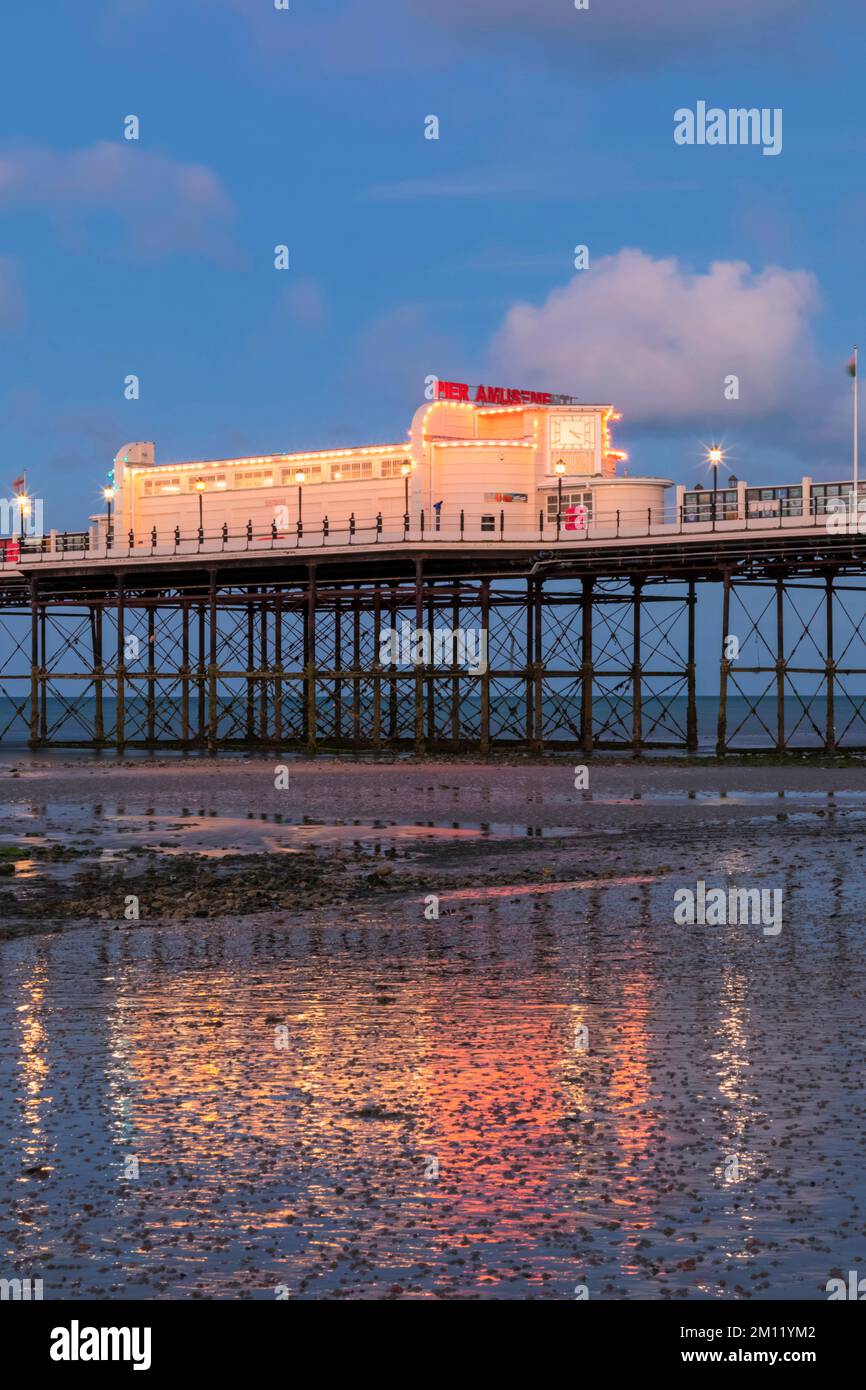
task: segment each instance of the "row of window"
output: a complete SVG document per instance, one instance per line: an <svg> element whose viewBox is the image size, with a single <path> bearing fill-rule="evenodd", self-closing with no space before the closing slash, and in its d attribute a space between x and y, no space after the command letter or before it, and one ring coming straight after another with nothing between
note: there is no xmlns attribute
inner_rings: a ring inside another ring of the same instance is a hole
<svg viewBox="0 0 866 1390"><path fill-rule="evenodd" d="M215 472L147 477L143 481L142 493L145 497L186 492L209 491L224 491L230 487L237 489L297 485L297 473L302 471L304 484L323 482L323 464L279 468L269 467L229 472ZM376 460L376 472L373 459L354 459L327 465L329 481L356 481L375 477L392 478L401 476L403 465L410 462L402 456ZM202 490L196 484L205 484Z"/></svg>
<svg viewBox="0 0 866 1390"><path fill-rule="evenodd" d="M562 513L563 517L569 507L584 506L587 510L587 516L592 517L592 494L591 490L581 491L564 491L561 499ZM555 522L559 508L559 497L557 492L547 494L547 519L551 522Z"/></svg>

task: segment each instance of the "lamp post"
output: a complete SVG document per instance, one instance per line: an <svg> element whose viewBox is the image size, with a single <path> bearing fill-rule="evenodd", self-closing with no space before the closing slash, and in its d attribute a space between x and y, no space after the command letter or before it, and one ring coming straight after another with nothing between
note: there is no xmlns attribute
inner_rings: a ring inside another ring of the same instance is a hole
<svg viewBox="0 0 866 1390"><path fill-rule="evenodd" d="M20 540L22 544L25 538L25 520L29 517L30 511L30 500L25 493L18 494L19 506L20 530Z"/></svg>
<svg viewBox="0 0 866 1390"><path fill-rule="evenodd" d="M709 450L707 454L707 459L712 467L713 471L712 524L712 531L716 530L717 505L718 469L723 460L723 451L719 447L714 445Z"/></svg>
<svg viewBox="0 0 866 1390"><path fill-rule="evenodd" d="M110 549L113 542L112 505L115 494L114 487L106 487L103 491L103 497L107 505L106 549Z"/></svg>
<svg viewBox="0 0 866 1390"><path fill-rule="evenodd" d="M302 511L302 490L305 479L305 474L302 470L298 470L295 474L295 480L298 485L298 537L300 538L303 534Z"/></svg>
<svg viewBox="0 0 866 1390"><path fill-rule="evenodd" d="M204 480L200 477L195 480L194 486L198 496L199 523L198 530L198 542L200 546L203 542L204 537L203 520L203 494L206 486Z"/></svg>
<svg viewBox="0 0 866 1390"><path fill-rule="evenodd" d="M405 461L401 466L401 474L404 480L404 515L403 519L404 539L408 533L409 527L409 477L411 473L411 465Z"/></svg>
<svg viewBox="0 0 866 1390"><path fill-rule="evenodd" d="M562 484L563 476L566 471L566 466L562 458L559 458L554 466L557 477L557 495L556 540L560 539L562 508Z"/></svg>

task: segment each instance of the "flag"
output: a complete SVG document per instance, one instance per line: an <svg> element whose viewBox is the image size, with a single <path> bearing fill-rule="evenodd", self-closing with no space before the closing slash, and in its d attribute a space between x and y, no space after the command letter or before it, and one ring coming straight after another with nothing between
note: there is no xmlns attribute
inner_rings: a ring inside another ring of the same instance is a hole
<svg viewBox="0 0 866 1390"><path fill-rule="evenodd" d="M26 476L23 474L12 480L11 487L13 494L17 495L25 491L26 481Z"/></svg>
<svg viewBox="0 0 866 1390"><path fill-rule="evenodd" d="M847 365L848 374L852 377L857 378L857 351L855 350L850 359Z"/></svg>

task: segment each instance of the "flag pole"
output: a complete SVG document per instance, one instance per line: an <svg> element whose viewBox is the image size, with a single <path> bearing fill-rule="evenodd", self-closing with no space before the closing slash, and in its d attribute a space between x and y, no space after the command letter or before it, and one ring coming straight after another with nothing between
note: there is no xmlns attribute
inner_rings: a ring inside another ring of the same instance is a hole
<svg viewBox="0 0 866 1390"><path fill-rule="evenodd" d="M855 516L859 516L859 365L858 358L859 350L856 344L854 350L854 443L853 466L853 499Z"/></svg>

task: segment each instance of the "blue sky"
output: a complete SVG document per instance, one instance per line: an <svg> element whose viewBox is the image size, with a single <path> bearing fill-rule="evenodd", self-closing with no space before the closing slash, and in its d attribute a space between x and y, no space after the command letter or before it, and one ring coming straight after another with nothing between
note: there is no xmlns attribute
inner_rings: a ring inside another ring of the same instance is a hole
<svg viewBox="0 0 866 1390"><path fill-rule="evenodd" d="M701 445L723 437L734 470L753 481L850 473L849 389L843 370L853 342L866 339L863 308L866 144L862 111L865 12L851 0L747 0L696 6L683 0L592 0L584 13L565 0L320 0L277 11L270 0L87 0L75 6L17 7L3 18L5 72L0 101L0 416L4 471L0 493L23 467L51 525L79 525L93 508L115 450L129 439L155 439L159 461L402 439L428 374L609 398L625 413L618 440L632 453L632 468L691 482L700 475ZM783 152L773 159L754 147L677 147L674 111L697 104L782 108ZM740 400L723 399L724 374L740 375ZM289 244L291 270L273 269L275 244ZM574 245L589 246L590 269L574 272ZM140 375L141 399L124 400L126 374ZM128 114L140 118L139 141L122 139ZM429 114L440 118L440 139L423 138Z"/></svg>

